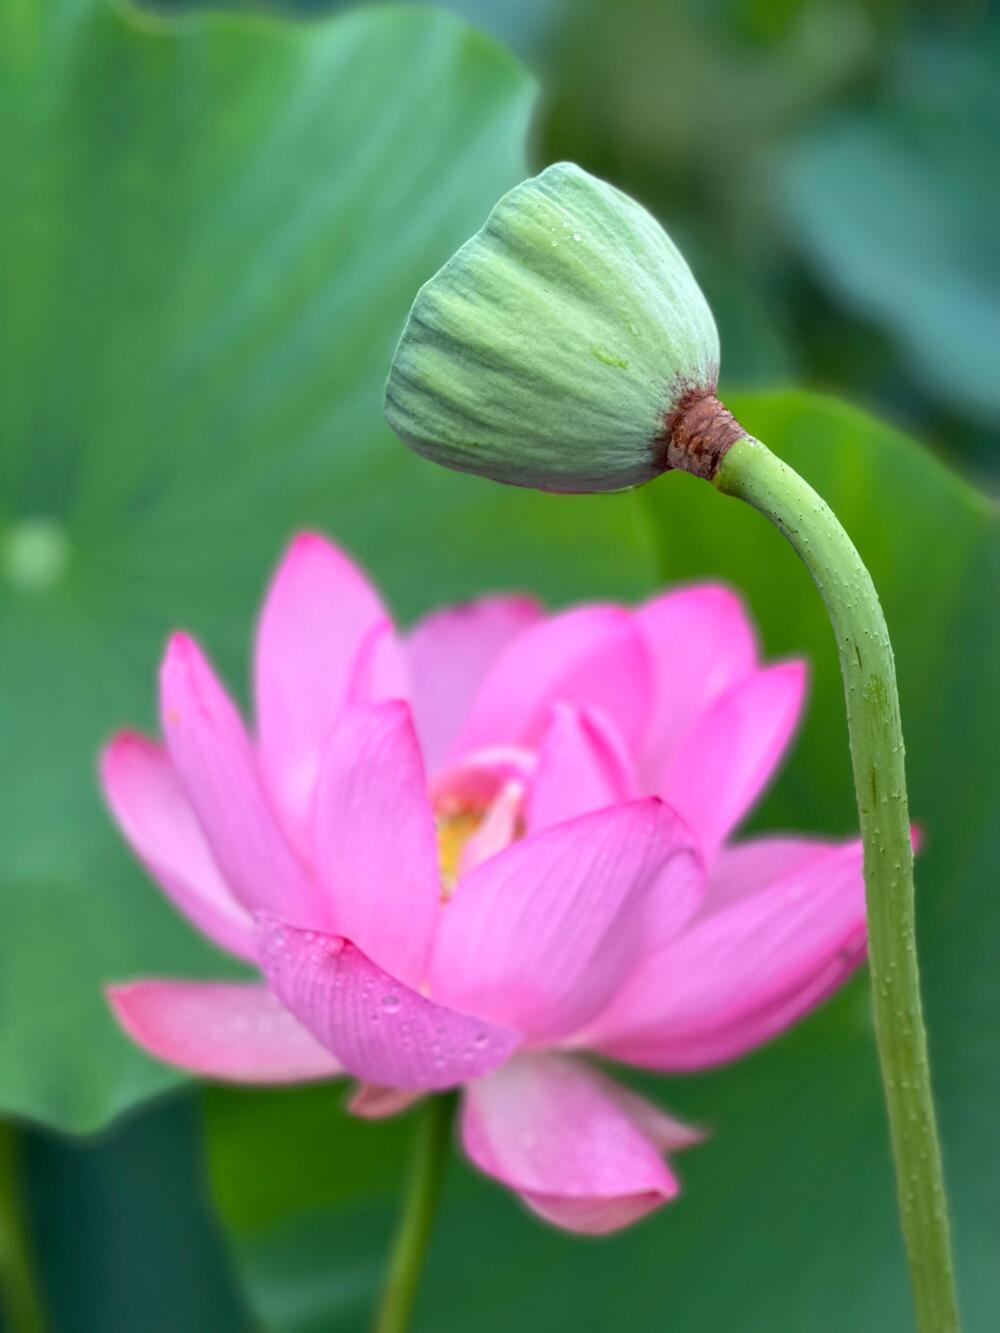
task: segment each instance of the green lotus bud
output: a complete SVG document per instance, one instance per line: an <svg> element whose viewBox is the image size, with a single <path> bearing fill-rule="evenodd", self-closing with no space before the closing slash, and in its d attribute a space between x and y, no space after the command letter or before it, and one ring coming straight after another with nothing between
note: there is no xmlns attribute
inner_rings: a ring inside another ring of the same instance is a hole
<svg viewBox="0 0 1000 1333"><path fill-rule="evenodd" d="M718 336L710 310L683 257L653 217L625 194L570 163L559 163L514 188L497 203L484 226L418 292L396 351L385 392L388 422L410 447L433 461L509 483L555 491L609 491L636 485L674 466L712 477L727 446L743 433L714 396L719 366Z"/></svg>

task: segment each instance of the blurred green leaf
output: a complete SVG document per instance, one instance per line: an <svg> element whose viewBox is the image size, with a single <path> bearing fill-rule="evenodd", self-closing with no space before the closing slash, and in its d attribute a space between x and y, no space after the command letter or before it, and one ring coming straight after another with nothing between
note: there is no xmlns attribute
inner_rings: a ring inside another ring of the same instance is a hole
<svg viewBox="0 0 1000 1333"><path fill-rule="evenodd" d="M166 1098L94 1139L76 1140L38 1130L25 1130L21 1137L23 1207L28 1216L39 1283L43 1290L50 1333L249 1333L257 1328L246 1310L209 1197L205 1178L199 1097L190 1093ZM24 1333L17 1323L9 1333Z"/></svg>
<svg viewBox="0 0 1000 1333"><path fill-rule="evenodd" d="M505 1192L455 1163L449 1179L416 1326L437 1333L469 1328L498 1333L520 1325L577 1330L678 1328L687 1333L773 1333L773 1329L873 1333L912 1327L864 976L794 1032L728 1070L682 1079L644 1077L637 1082L658 1101L713 1129L713 1139L678 1162L687 1187L680 1201L624 1235L594 1244L558 1234L527 1215ZM792 392L742 396L732 404L746 425L801 470L834 505L874 571L896 645L916 817L925 832L917 882L924 981L955 1221L959 1271L968 1333L990 1333L1000 1293L995 1151L1000 1085L995 1039L1000 1012L996 973L1000 919L994 909L1000 736L994 681L1000 642L994 595L1000 576L1000 539L994 510L912 441L863 414L823 398ZM364 1329L391 1221L385 1201L386 1164L399 1164L397 1125L352 1124L337 1109L343 1094L333 1087L304 1094L214 1094L208 1144L216 1191L253 1304L273 1333ZM815 669L808 723L786 771L755 821L760 826L845 833L856 827L840 683L832 637L817 594L791 550L760 516L688 476L665 476L638 494L661 540L660 567L667 578L723 577L745 591L771 654L807 652ZM349 1175L359 1227L351 1229L339 1173ZM363 1206L356 1195L358 1161L373 1173ZM300 1144L311 1170L287 1162Z"/></svg>
<svg viewBox="0 0 1000 1333"><path fill-rule="evenodd" d="M219 1212L235 1244L236 1263L266 1328L316 1331L369 1326L372 1295L382 1276L383 1252L392 1228L400 1179L403 1175L412 1115L374 1123L347 1116L345 1083L306 1088L247 1092L221 1088L210 1089L205 1095L211 1178Z"/></svg>
<svg viewBox="0 0 1000 1333"><path fill-rule="evenodd" d="M536 52L546 33L560 16L571 0L534 0L528 5L522 0L450 0L444 7L493 35L524 58ZM225 11L261 11L299 17L312 17L379 4L385 0L138 0L142 7L154 13L174 14L195 10ZM422 0L400 0L401 3L419 4Z"/></svg>
<svg viewBox="0 0 1000 1333"><path fill-rule="evenodd" d="M886 95L874 106L832 117L788 148L783 171L790 234L805 251L822 279L846 305L890 334L908 359L915 380L925 393L987 425L1000 422L1000 379L996 372L1000 330L1000 174L996 169L997 138L1000 133L1000 83L995 76L1000 55L1000 22L985 26L976 43L935 40L907 52L889 80Z"/></svg>
<svg viewBox="0 0 1000 1333"><path fill-rule="evenodd" d="M523 70L498 47L446 14L420 9L373 9L314 25L245 18L168 22L117 14L97 0L12 0L0 10L0 150L10 186L0 201L0 717L8 779L0 821L0 891L3 895L4 1002L0 1014L0 1107L65 1128L88 1129L177 1079L118 1036L98 997L105 980L146 973L216 975L228 966L171 914L122 849L98 800L93 773L97 745L117 723L153 725L155 666L167 631L181 623L201 634L232 682L242 684L253 613L281 545L296 526L320 523L370 565L402 615L492 586L527 584L552 597L634 591L648 579L652 551L628 499L559 504L429 469L400 447L380 419L383 377L414 290L483 219L495 196L524 174L523 143L534 90Z"/></svg>

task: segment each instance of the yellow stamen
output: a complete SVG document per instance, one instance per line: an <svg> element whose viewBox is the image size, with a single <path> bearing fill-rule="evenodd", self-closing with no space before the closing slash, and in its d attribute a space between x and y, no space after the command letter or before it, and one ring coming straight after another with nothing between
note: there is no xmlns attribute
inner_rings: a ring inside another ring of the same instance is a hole
<svg viewBox="0 0 1000 1333"><path fill-rule="evenodd" d="M464 806L456 808L439 813L436 821L438 852L442 900L447 901L455 889L458 879L462 854L466 844L479 827L483 817L482 812Z"/></svg>

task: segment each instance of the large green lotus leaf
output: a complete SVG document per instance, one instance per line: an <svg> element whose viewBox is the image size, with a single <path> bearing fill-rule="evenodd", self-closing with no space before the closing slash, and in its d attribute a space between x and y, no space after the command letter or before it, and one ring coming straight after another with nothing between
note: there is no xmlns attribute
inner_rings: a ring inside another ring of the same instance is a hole
<svg viewBox="0 0 1000 1333"><path fill-rule="evenodd" d="M534 90L524 71L498 47L450 15L417 9L371 9L316 25L260 19L158 21L118 14L95 0L11 0L0 8L0 150L9 187L0 201L0 716L6 777L0 824L4 978L0 1025L0 1107L67 1128L88 1129L175 1078L134 1051L106 1017L98 992L105 979L146 973L218 975L228 967L168 910L121 848L96 795L93 756L115 724L152 725L155 664L169 628L182 623L202 635L236 689L242 685L254 608L287 535L301 524L321 524L367 562L402 615L491 586L527 585L552 598L633 591L648 580L651 551L629 500L559 505L429 469L402 449L381 421L382 380L414 290L482 220L496 196L524 174L523 143Z"/></svg>
<svg viewBox="0 0 1000 1333"><path fill-rule="evenodd" d="M38 1130L22 1130L19 1145L21 1197L32 1243L32 1257L47 1316L46 1329L56 1333L252 1333L252 1325L205 1187L199 1096L194 1090L165 1098L128 1116L106 1133L81 1140ZM0 1325L8 1333L28 1333L26 1324Z"/></svg>
<svg viewBox="0 0 1000 1333"><path fill-rule="evenodd" d="M681 1079L642 1077L637 1084L662 1103L713 1129L711 1140L679 1161L686 1188L680 1201L623 1235L595 1243L557 1234L523 1212L500 1188L456 1164L450 1173L416 1327L502 1333L528 1320L533 1327L584 1330L677 1328L689 1333L754 1333L806 1329L814 1333L881 1333L912 1328L864 975L834 1001L790 1034L726 1071ZM966 1327L972 1333L990 1333L1000 1295L994 1130L1000 1113L998 1061L1000 916L995 909L1000 730L994 678L1000 647L995 601L1000 559L996 513L914 442L853 409L804 393L741 396L733 405L747 426L789 460L831 500L869 562L881 591L897 650L915 815L925 832L918 886L923 973L955 1226ZM267 1328L279 1333L363 1328L391 1223L385 1165L400 1169L398 1127L350 1124L338 1109L344 1094L333 1085L302 1094L212 1093L208 1138L216 1195L251 1297ZM759 825L844 833L855 827L841 690L831 632L807 574L785 542L758 514L687 476L667 476L638 494L659 539L664 578L724 577L745 592L771 655L805 651L814 665L809 720L785 771L755 822ZM289 1168L281 1136L312 1165ZM354 1166L361 1160L373 1174L367 1191L359 1188ZM342 1165L352 1179L350 1204L340 1174Z"/></svg>

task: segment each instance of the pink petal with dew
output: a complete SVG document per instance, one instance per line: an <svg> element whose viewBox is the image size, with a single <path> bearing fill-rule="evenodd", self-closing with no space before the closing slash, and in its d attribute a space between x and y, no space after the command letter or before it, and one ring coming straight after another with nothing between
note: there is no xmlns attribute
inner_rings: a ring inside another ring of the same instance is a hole
<svg viewBox="0 0 1000 1333"><path fill-rule="evenodd" d="M217 945L241 957L255 960L252 917L232 895L222 877L198 823L161 746L137 733L122 732L112 739L101 755L100 772L104 794L119 826L138 857L184 915Z"/></svg>
<svg viewBox="0 0 1000 1333"><path fill-rule="evenodd" d="M647 785L655 790L680 739L718 697L754 671L758 660L755 634L740 598L722 584L708 584L669 591L645 603L635 614L653 661L653 687L652 704L643 734L640 765Z"/></svg>
<svg viewBox="0 0 1000 1333"><path fill-rule="evenodd" d="M700 861L692 849L689 832L670 810L654 797L580 817L515 844L462 879L440 922L432 961L432 990L442 1002L519 1030L535 1041L556 1039L575 1030L604 1008L648 947L678 931L698 906L704 887Z"/></svg>
<svg viewBox="0 0 1000 1333"><path fill-rule="evenodd" d="M546 727L551 706L557 702L600 709L611 718L629 746L637 742L648 709L651 687L651 664L646 645L631 613L613 606L587 606L558 614L521 633L502 653L480 687L451 753L457 755L492 744L537 745Z"/></svg>
<svg viewBox="0 0 1000 1333"><path fill-rule="evenodd" d="M754 804L782 759L800 717L806 685L806 667L801 661L790 661L759 670L719 698L679 743L664 776L660 795L684 817L699 836L707 858L711 858L728 835Z"/></svg>
<svg viewBox="0 0 1000 1333"><path fill-rule="evenodd" d="M360 1080L398 1089L418 1091L449 1088L488 1072L505 1061L521 1040L517 1033L431 1001L383 971L350 942L335 936L296 929L262 913L258 918L258 940L262 965L275 992L310 1031Z"/></svg>
<svg viewBox="0 0 1000 1333"><path fill-rule="evenodd" d="M391 1117L407 1109L423 1095L419 1092L408 1091L369 1083L359 1083L355 1088L348 1103L348 1111L359 1118L382 1119Z"/></svg>
<svg viewBox="0 0 1000 1333"><path fill-rule="evenodd" d="M278 909L291 919L308 924L325 920L322 901L276 822L259 777L255 758L239 716L197 644L184 634L172 636L160 673L162 727L170 760L227 884L245 907Z"/></svg>
<svg viewBox="0 0 1000 1333"><path fill-rule="evenodd" d="M208 1078L241 1083L281 1084L329 1078L344 1072L332 1055L309 1033L265 986L259 984L146 980L108 987L106 993L116 1018L131 1038L157 1059Z"/></svg>
<svg viewBox="0 0 1000 1333"><path fill-rule="evenodd" d="M642 1114L613 1090L609 1080L572 1057L552 1053L518 1056L487 1077L465 1087L460 1128L466 1153L476 1166L522 1196L529 1207L554 1224L575 1231L600 1235L626 1226L674 1197L680 1187L661 1155L662 1136L646 1132L656 1108Z"/></svg>
<svg viewBox="0 0 1000 1333"><path fill-rule="evenodd" d="M629 756L609 720L604 720L593 710L581 710L562 703L552 707L548 726L541 740L537 765L532 779L526 812L526 830L530 834L580 815L635 798L638 794L636 779Z"/></svg>
<svg viewBox="0 0 1000 1333"><path fill-rule="evenodd" d="M254 686L261 760L267 784L284 819L297 836L302 833L326 735L343 707L355 672L357 656L370 631L388 618L380 597L361 570L326 538L306 531L293 539L271 582L257 629L254 668Z"/></svg>
<svg viewBox="0 0 1000 1333"><path fill-rule="evenodd" d="M773 845L775 875L768 881L764 868L768 847L751 843L723 852L714 869L707 904L683 934L656 955L645 960L586 1037L587 1045L622 1061L665 1070L696 1069L736 1057L790 1025L826 997L854 971L865 955L865 909L861 843L805 845L801 858L793 855L789 839L766 840Z"/></svg>
<svg viewBox="0 0 1000 1333"><path fill-rule="evenodd" d="M415 624L406 641L405 650L410 675L415 722L429 771L435 773L458 733L476 691L500 652L519 634L542 618L542 609L534 599L515 596L492 596L433 612Z"/></svg>
<svg viewBox="0 0 1000 1333"><path fill-rule="evenodd" d="M438 916L440 887L436 836L421 754L407 704L399 701L347 708L329 738L317 789L314 816L315 867L333 905L332 927L393 975L416 987L427 975L431 939Z"/></svg>

